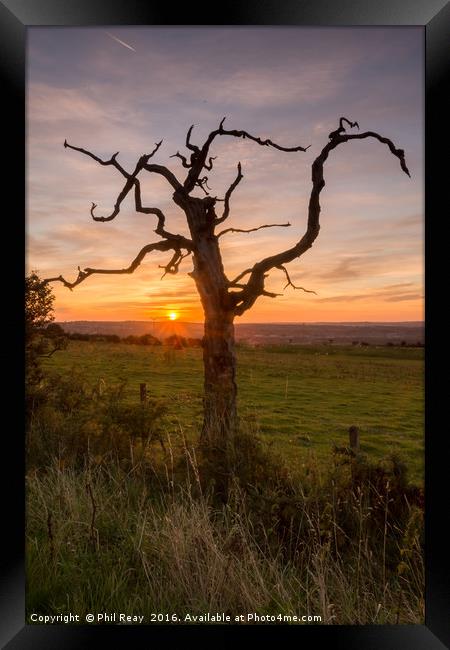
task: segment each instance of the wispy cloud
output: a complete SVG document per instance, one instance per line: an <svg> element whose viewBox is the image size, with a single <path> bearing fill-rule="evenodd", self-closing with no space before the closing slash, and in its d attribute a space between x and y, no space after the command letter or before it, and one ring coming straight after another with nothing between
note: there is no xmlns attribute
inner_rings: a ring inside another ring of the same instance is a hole
<svg viewBox="0 0 450 650"><path fill-rule="evenodd" d="M413 283L398 283L400 284L388 285L375 290L368 289L365 293L340 295L320 298L318 302L348 302L363 301L380 300L388 302L393 302L414 301L422 299L423 295L418 291L418 287L414 286ZM409 290L404 290L408 287L412 288ZM403 289L403 291L398 290Z"/></svg>
<svg viewBox="0 0 450 650"><path fill-rule="evenodd" d="M367 267L367 259L355 256L347 257L339 261L336 266L327 271L320 274L319 277L323 280L328 280L330 279L334 281L343 280L360 276L362 272L362 267Z"/></svg>

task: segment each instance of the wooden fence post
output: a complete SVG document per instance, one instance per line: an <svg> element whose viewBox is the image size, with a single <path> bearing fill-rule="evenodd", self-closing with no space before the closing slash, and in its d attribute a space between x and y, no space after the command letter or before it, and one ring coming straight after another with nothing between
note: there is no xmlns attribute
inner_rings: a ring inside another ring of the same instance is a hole
<svg viewBox="0 0 450 650"><path fill-rule="evenodd" d="M359 433L359 428L353 425L349 427L349 438L350 448L355 451L359 450L360 446Z"/></svg>

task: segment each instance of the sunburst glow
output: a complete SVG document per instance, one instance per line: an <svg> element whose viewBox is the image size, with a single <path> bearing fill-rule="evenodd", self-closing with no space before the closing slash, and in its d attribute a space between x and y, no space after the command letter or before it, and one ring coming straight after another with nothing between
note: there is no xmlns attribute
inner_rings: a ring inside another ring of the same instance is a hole
<svg viewBox="0 0 450 650"><path fill-rule="evenodd" d="M173 321L177 319L178 317L178 313L173 311L168 314L168 318Z"/></svg>

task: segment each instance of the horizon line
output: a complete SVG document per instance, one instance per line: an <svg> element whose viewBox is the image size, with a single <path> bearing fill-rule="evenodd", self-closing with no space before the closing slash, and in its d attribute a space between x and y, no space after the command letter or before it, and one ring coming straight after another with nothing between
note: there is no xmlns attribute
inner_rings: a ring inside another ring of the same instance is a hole
<svg viewBox="0 0 450 650"><path fill-rule="evenodd" d="M400 320L396 321L382 320L376 321L372 320L356 321L350 320L348 321L263 321L234 323L237 325L253 325L266 324L280 325L285 324L289 325L302 324L362 324L397 324L416 323L425 324L425 320ZM65 323L78 322L107 323L126 323L130 322L147 323L172 323L195 324L203 325L205 321L183 321L178 319L174 321L167 318L149 319L140 320L136 319L114 320L103 320L81 319L63 320L55 319L55 322Z"/></svg>

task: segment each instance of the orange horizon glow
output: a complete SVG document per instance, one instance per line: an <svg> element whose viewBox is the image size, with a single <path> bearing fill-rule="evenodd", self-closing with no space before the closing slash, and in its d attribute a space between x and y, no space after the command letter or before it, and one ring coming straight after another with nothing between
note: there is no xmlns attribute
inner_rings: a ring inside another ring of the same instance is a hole
<svg viewBox="0 0 450 650"><path fill-rule="evenodd" d="M330 322L385 322L424 321L423 291L420 280L415 284L403 283L388 269L380 269L375 276L367 275L349 283L332 278L321 280L314 278L301 281L306 287L316 290L317 294L311 294L289 288L283 290L283 279L275 273L271 279L270 289L283 294L276 298L262 297L258 299L252 309L236 319L235 323ZM200 323L205 321L202 306L193 281L181 272L174 278L160 280L151 264L145 269L136 271L132 276L125 278L92 277L71 292L58 283L51 286L55 296L54 310L56 321L125 321L129 320L179 323ZM301 262L293 262L290 276L295 277L295 270L302 267ZM178 296L175 306L172 298Z"/></svg>
<svg viewBox="0 0 450 650"><path fill-rule="evenodd" d="M339 282L332 279L315 284L310 281L304 285L317 290L317 295L309 294L289 288L283 291L282 279L274 277L271 289L282 294L276 298L261 297L250 311L235 319L235 323L330 322L391 322L424 321L424 309L422 289L419 283L416 287L404 287L381 272L379 277L369 277L361 279L356 289L353 284L347 287L347 292L340 291ZM128 279L93 277L71 292L56 282L52 287L55 297L54 310L56 321L125 321L129 320L180 323L200 323L204 321L202 305L192 281L181 274L170 281L170 285L156 278L152 269L148 269L147 273L137 272ZM174 308L170 295L179 295L179 300ZM150 302L148 295L155 296Z"/></svg>
<svg viewBox="0 0 450 650"><path fill-rule="evenodd" d="M262 299L250 310L242 316L235 319L235 323L283 323L346 322L403 322L424 320L424 307L422 298L402 304L375 301L368 293L367 298L353 302L350 298L347 303L341 302L337 305L332 305L325 302L321 303L314 300L315 296L302 297L289 295L288 299ZM53 289L56 297L54 313L56 321L125 321L130 320L154 322L189 323L204 323L204 316L200 302L195 293L185 295L189 300L188 305L175 309L162 308L149 310L145 305L131 305L118 299L114 306L106 305L76 295L77 288L67 296L67 290L54 284ZM92 292L101 291L101 282ZM291 308L295 296L296 308Z"/></svg>

